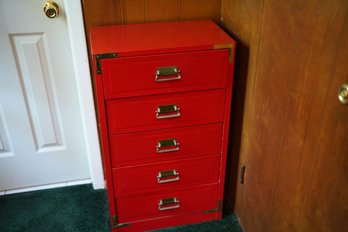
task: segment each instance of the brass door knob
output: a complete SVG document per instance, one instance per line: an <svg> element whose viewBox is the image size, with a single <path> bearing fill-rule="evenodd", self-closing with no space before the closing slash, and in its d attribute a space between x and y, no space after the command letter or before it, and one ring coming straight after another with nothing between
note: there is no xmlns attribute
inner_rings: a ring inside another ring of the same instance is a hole
<svg viewBox="0 0 348 232"><path fill-rule="evenodd" d="M348 84L343 84L340 88L338 92L338 98L342 104L348 104Z"/></svg>
<svg viewBox="0 0 348 232"><path fill-rule="evenodd" d="M51 1L47 1L45 4L43 9L45 13L48 18L54 18L58 16L59 16L60 10L59 5L56 3Z"/></svg>

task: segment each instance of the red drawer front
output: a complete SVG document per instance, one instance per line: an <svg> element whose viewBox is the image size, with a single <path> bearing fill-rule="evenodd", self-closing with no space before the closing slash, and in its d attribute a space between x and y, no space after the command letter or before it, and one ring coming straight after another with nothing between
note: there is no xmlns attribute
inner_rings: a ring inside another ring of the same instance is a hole
<svg viewBox="0 0 348 232"><path fill-rule="evenodd" d="M224 116L225 94L225 90L211 90L207 91L202 91L186 93L171 94L133 98L110 100L106 102L109 132L112 134L146 130L168 128L172 127L185 126L218 122L222 122ZM162 112L166 112L168 107L171 110L176 109L176 111L168 114ZM161 113L156 113L156 111L160 111Z"/></svg>
<svg viewBox="0 0 348 232"><path fill-rule="evenodd" d="M165 162L118 168L113 169L113 178L116 197L127 195L129 194L162 191L166 189L172 189L180 187L185 187L202 184L217 183L219 174L220 164L220 155L214 155L210 156L206 156Z"/></svg>
<svg viewBox="0 0 348 232"><path fill-rule="evenodd" d="M124 197L116 198L117 212L119 223L123 223L152 218L170 216L181 214L187 214L196 212L200 212L208 210L216 209L217 205L217 199L218 187L217 183L212 185L202 186L197 188L181 190L177 189L173 191L153 195ZM176 199L177 203L169 204L174 199ZM160 200L162 200L162 206L159 206Z"/></svg>
<svg viewBox="0 0 348 232"><path fill-rule="evenodd" d="M184 158L202 155L217 154L221 152L222 124L210 124L199 126L194 126L178 128L135 133L116 135L111 136L110 140L112 167L118 167L128 165L140 164L146 162L151 162L166 161L172 159Z"/></svg>
<svg viewBox="0 0 348 232"><path fill-rule="evenodd" d="M228 50L212 50L208 51L159 55L144 56L123 58L109 59L102 60L104 88L105 97L108 98L147 95L155 93L165 93L183 91L197 90L201 89L222 88L226 86L228 65ZM161 76L162 71L156 82L156 73L158 68L170 67L176 66L180 73L174 74L167 76Z"/></svg>

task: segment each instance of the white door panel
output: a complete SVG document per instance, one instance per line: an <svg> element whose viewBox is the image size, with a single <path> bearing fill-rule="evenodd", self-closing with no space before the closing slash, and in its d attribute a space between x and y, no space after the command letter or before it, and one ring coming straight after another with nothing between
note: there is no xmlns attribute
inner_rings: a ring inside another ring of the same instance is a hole
<svg viewBox="0 0 348 232"><path fill-rule="evenodd" d="M84 179L90 178L79 103L77 93L68 34L64 12L58 17L54 19L47 18L42 9L44 1L30 0L0 0L0 7L0 143L0 191ZM57 1L63 10L63 1Z"/></svg>

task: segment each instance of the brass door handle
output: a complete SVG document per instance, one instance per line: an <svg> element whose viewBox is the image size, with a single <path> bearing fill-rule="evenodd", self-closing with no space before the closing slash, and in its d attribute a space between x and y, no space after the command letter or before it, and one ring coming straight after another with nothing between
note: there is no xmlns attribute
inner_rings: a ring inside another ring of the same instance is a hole
<svg viewBox="0 0 348 232"><path fill-rule="evenodd" d="M45 13L45 14L48 18L52 18L52 19L59 16L60 10L59 5L55 2L51 1L47 1L44 6L43 9Z"/></svg>
<svg viewBox="0 0 348 232"><path fill-rule="evenodd" d="M348 84L343 84L340 88L338 92L338 97L339 101L343 104L348 104Z"/></svg>

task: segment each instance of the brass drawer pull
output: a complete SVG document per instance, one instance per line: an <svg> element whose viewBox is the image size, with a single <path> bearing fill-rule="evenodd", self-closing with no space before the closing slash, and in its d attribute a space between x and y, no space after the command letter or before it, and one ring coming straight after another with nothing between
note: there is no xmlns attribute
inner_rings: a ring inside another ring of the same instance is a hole
<svg viewBox="0 0 348 232"><path fill-rule="evenodd" d="M160 171L158 174L157 178L157 182L160 184L165 183L178 181L180 179L179 177L179 173L175 170L168 170L164 171Z"/></svg>
<svg viewBox="0 0 348 232"><path fill-rule="evenodd" d="M173 198L161 199L158 204L158 209L161 211L167 210L176 209L180 207L180 204L179 199L178 201L175 197Z"/></svg>
<svg viewBox="0 0 348 232"><path fill-rule="evenodd" d="M156 114L156 118L159 119L164 119L171 118L180 117L180 108L176 106L178 105L172 104L171 105L159 106L157 107Z"/></svg>
<svg viewBox="0 0 348 232"><path fill-rule="evenodd" d="M170 81L177 80L181 79L181 75L180 71L177 66L170 66L166 67L163 67L157 68L155 75L155 80L158 82Z"/></svg>
<svg viewBox="0 0 348 232"><path fill-rule="evenodd" d="M159 153L165 153L177 151L180 149L180 145L175 138L170 138L172 139L160 140L159 140L157 145L156 148L156 152Z"/></svg>

